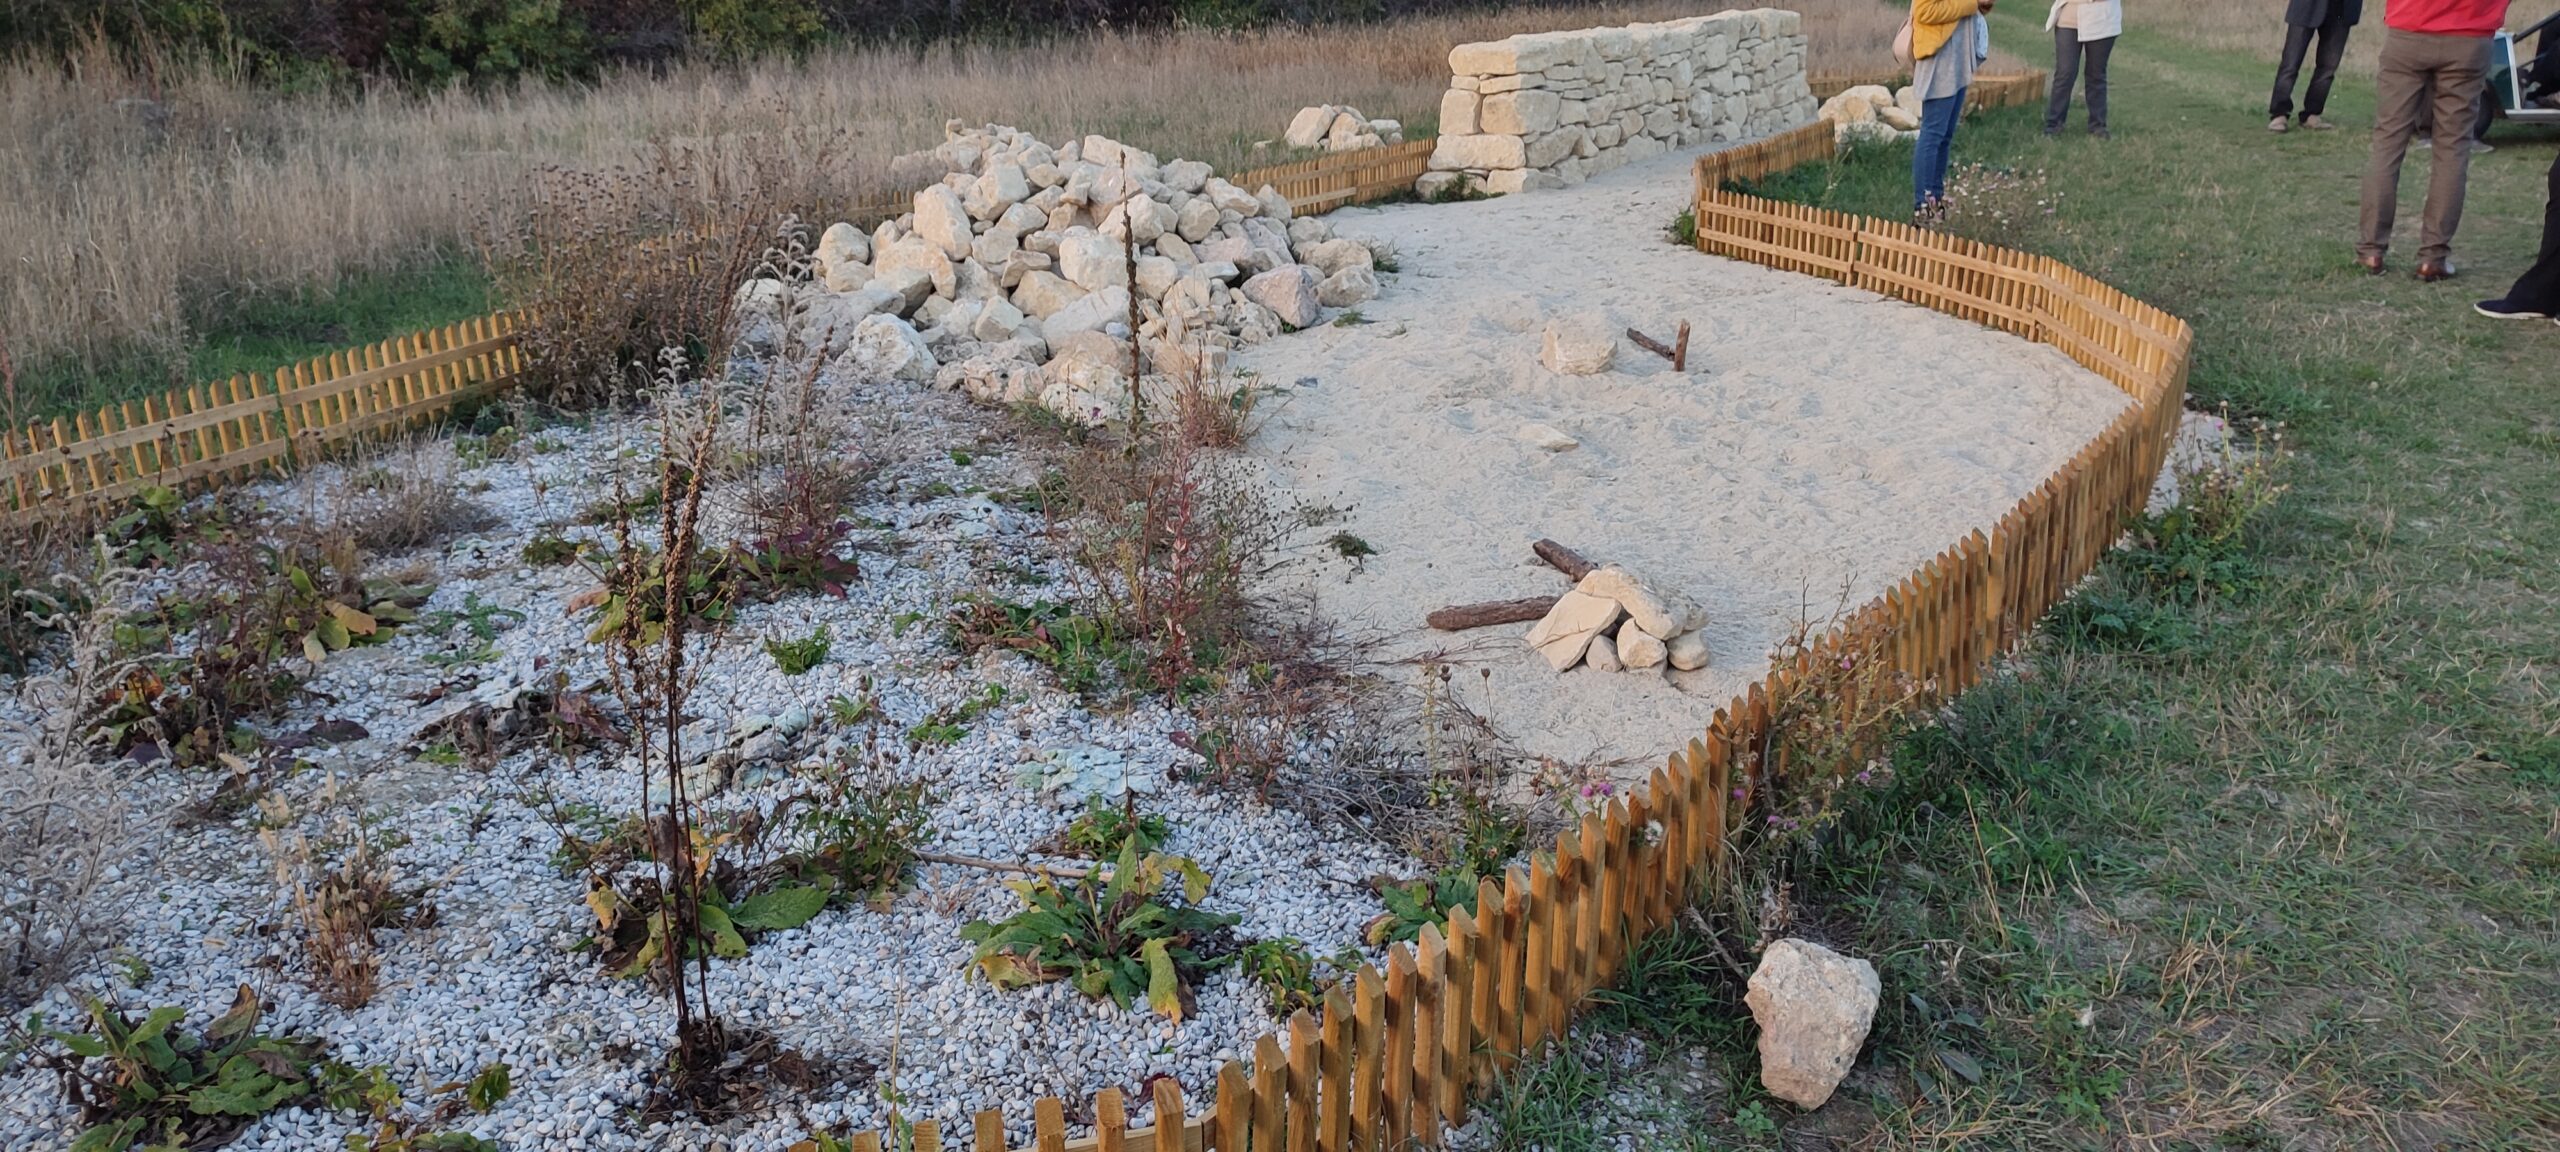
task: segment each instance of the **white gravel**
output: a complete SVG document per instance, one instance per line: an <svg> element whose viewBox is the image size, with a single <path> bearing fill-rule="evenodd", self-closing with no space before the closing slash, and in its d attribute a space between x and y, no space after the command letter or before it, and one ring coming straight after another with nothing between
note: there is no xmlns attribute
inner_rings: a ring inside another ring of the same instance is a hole
<svg viewBox="0 0 2560 1152"><path fill-rule="evenodd" d="M605 464L649 433L623 416L531 437L543 447L463 474L503 523L420 557L437 587L427 611L460 610L469 598L522 613L487 664L440 670L424 658L453 644L413 625L385 644L332 655L275 733L327 718L361 723L368 739L304 755L354 781L365 802L409 841L391 856L408 879L432 881L433 926L385 935L384 987L363 1009L330 1007L302 981L277 883L249 820L178 830L155 817L111 887L124 921L114 936L148 974L136 987L106 954L36 1007L54 1021L77 1019L80 998L108 994L129 1006L184 1004L200 1023L247 983L271 1003L270 1030L319 1036L339 1060L386 1064L413 1098L499 1059L513 1066L514 1093L499 1109L455 1124L510 1149L779 1148L819 1127L885 1125L887 1077L849 1079L724 1126L643 1124L635 1111L673 1027L668 999L639 982L612 977L575 946L592 928L582 882L553 868L554 830L530 802L536 790L622 816L640 802L634 774L598 756L572 764L521 752L484 773L420 760L408 746L445 702L421 703L431 690L488 695L564 672L573 685L599 679L603 665L565 601L594 581L583 568L525 566L522 544L611 486ZM795 755L809 764L862 744L866 733L834 723L825 702L869 688L880 704L879 745L903 749L908 726L1002 683L1005 697L954 744L908 753L894 770L928 784L939 851L1024 859L1079 810L1019 782L1023 767L1046 751L1089 744L1172 765L1192 760L1168 738L1188 721L1156 704L1098 713L1018 656L969 661L949 649L938 623L958 595L992 587L1029 599L1008 573L1058 571L1039 516L999 506L983 493L1037 476L1030 454L990 441L995 427L947 397L919 391L877 397L907 451L875 480L857 532L864 574L843 599L804 596L750 607L705 651L693 711L722 723L802 709L816 719ZM1063 984L1003 993L972 977L960 925L1020 906L985 872L934 864L885 911L829 909L803 929L766 934L745 959L712 964L712 999L727 1020L765 1029L813 1060L895 1063L906 1115L964 1128L969 1112L998 1106L1018 1142L1027 1142L1034 1098L1060 1094L1074 1110L1109 1085L1144 1101L1143 1080L1169 1073L1195 1098L1271 1024L1260 990L1225 972L1200 989L1198 1014L1179 1023L1085 999ZM1153 804L1176 823L1167 850L1196 858L1217 880L1206 907L1242 915L1242 936L1296 935L1321 956L1353 945L1379 907L1368 879L1423 871L1408 857L1320 831L1292 812L1176 783ZM0 1148L60 1148L77 1131L50 1078L21 1067L0 1075ZM292 1107L256 1121L233 1146L250 1150L339 1149L356 1116ZM804 635L823 622L835 637L828 661L802 677L783 677L761 645L767 635ZM133 781L144 811L168 812L211 780L158 770ZM713 809L772 803L807 783L787 776L719 794ZM301 809L320 781L305 773L280 788ZM260 494L280 504L309 490L270 484Z"/></svg>

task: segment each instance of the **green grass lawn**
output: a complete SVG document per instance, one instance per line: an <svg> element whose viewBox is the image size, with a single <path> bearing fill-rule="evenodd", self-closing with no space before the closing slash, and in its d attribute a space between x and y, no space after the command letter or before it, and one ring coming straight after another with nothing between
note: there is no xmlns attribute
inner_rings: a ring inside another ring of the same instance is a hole
<svg viewBox="0 0 2560 1152"><path fill-rule="evenodd" d="M249 373L265 373L311 357L488 314L494 306L486 273L475 258L455 256L347 279L329 291L207 303L183 360L137 354L95 368L67 362L21 366L16 403L25 420L50 417L159 394L171 388Z"/></svg>
<svg viewBox="0 0 2560 1152"><path fill-rule="evenodd" d="M2194 322L2193 403L2284 424L2291 487L2250 538L2255 587L2199 603L2149 594L2119 556L2091 591L2153 643L2050 622L2009 674L1962 698L1950 722L1907 743L1894 789L1852 814L1795 892L1823 937L1878 963L1886 1000L1860 1071L1821 1113L1800 1117L1757 1097L1749 1027L1731 1027L1738 1004L1662 979L1610 1018L1643 1021L1655 1046L1716 1052L1733 1093L1695 1128L1694 1147L2560 1148L2560 632L2560 327L2476 318L2471 301L2500 294L2534 252L2555 134L2505 128L2475 164L2452 284L2411 280L2424 159L2409 163L2393 275L2371 279L2349 264L2373 99L2368 81L2345 79L2330 112L2347 130L2271 136L2263 112L2272 61L2193 50L2139 26L2115 51L2114 140L2040 137L2041 110L2009 109L1967 123L1956 160L2044 172L2063 204L2055 222L2018 237ZM1580 1063L1539 1074L1499 1104L1512 1147L1608 1147L1586 1104L1617 1086ZM1764 183L1760 193L1893 218L1908 213L1908 148L1874 150ZM2011 45L2040 43L2036 12L2003 13L1996 32Z"/></svg>

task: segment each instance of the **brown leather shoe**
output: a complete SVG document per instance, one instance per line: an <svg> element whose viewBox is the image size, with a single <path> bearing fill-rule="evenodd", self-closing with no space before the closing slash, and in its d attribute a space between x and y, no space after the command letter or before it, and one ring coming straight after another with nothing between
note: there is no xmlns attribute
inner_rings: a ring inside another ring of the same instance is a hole
<svg viewBox="0 0 2560 1152"><path fill-rule="evenodd" d="M2383 274L2384 270L2383 258L2379 255L2358 255L2355 259L2356 264L2368 274L2377 276Z"/></svg>
<svg viewBox="0 0 2560 1152"><path fill-rule="evenodd" d="M2417 280L2428 284L2453 279L2459 272L2449 259L2440 261L2422 261L2415 274Z"/></svg>

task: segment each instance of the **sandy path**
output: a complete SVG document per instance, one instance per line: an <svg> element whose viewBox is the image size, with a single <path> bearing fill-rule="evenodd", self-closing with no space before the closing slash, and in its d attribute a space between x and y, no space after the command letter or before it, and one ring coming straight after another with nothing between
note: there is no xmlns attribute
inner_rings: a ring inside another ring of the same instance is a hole
<svg viewBox="0 0 2560 1152"><path fill-rule="evenodd" d="M1765 672L1768 650L1794 620L1865 601L1971 530L1986 527L2100 430L2127 399L2054 350L1866 292L1700 254L1668 243L1664 228L1692 194L1688 157L1674 155L1619 170L1576 188L1476 203L1346 211L1329 218L1342 234L1393 239L1403 268L1355 327L1326 326L1252 349L1238 360L1283 394L1250 451L1302 500L1351 508L1343 526L1378 549L1357 570L1330 556L1292 569L1329 616L1398 657L1441 651L1492 676L1458 675L1466 699L1533 754L1626 761L1639 774L1701 731L1709 715ZM1507 626L1452 636L1423 629L1424 614L1445 604L1557 593L1565 583L1530 557L1529 542L1546 535L1690 594L1710 611L1711 668L1672 676L1549 671ZM1683 318L1693 325L1689 373L1623 341L1612 371L1592 377L1555 376L1537 362L1547 315L1585 309L1666 338ZM1580 447L1554 454L1518 438L1534 422L1578 438Z"/></svg>

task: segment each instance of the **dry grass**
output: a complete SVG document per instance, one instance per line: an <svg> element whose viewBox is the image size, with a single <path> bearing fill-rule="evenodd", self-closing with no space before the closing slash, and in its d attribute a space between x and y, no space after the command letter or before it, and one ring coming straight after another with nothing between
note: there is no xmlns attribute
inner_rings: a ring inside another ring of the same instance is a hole
<svg viewBox="0 0 2560 1152"><path fill-rule="evenodd" d="M457 473L460 464L449 441L422 438L363 447L355 457L336 467L308 474L301 493L300 530L318 539L351 539L373 557L394 556L485 527L494 520L489 510L463 491Z"/></svg>
<svg viewBox="0 0 2560 1152"><path fill-rule="evenodd" d="M0 723L0 1011L11 1011L31 999L70 962L92 950L115 917L94 898L107 868L131 848L125 839L126 803L100 754L96 700L134 666L116 654L114 636L134 573L111 568L92 584L59 577L22 608L48 616L52 627L69 636L67 655L55 676L25 679L16 685L27 715L43 718L34 724ZM64 608L82 601L101 606L84 613Z"/></svg>
<svg viewBox="0 0 2560 1152"><path fill-rule="evenodd" d="M174 376L193 334L244 301L331 286L349 274L396 269L469 251L520 226L535 172L548 164L591 169L644 162L651 144L719 148L747 160L822 155L824 164L798 174L804 197L856 201L888 190L891 158L939 142L945 118L1014 123L1051 137L1092 130L1123 136L1161 153L1241 166L1302 104L1346 101L1425 131L1434 121L1450 45L1525 31L1619 23L1751 5L1738 0L1650 1L1488 13L1367 27L1092 38L1053 46L849 47L733 70L688 66L663 76L624 72L589 88L530 85L486 94L452 90L416 96L381 87L350 95L282 95L241 86L206 68L163 59L135 67L98 54L57 66L18 61L0 70L0 260L12 273L0 290L0 327L24 368L67 358L95 368L143 360ZM1897 17L1874 0L1804 0L1815 60L1881 63Z"/></svg>

